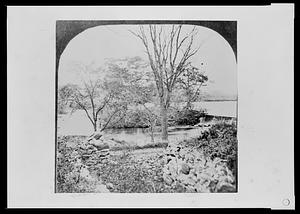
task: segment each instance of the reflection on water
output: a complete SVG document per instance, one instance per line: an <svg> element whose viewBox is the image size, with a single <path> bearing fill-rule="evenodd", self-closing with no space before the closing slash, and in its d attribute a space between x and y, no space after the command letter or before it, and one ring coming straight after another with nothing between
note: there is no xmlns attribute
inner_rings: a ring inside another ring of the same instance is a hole
<svg viewBox="0 0 300 214"><path fill-rule="evenodd" d="M151 142L151 138L150 134L149 129L145 128L127 128L125 129L111 129L105 130L106 136L115 140L120 141L124 141L129 144L133 144L142 146L143 145L148 144ZM170 129L168 132L170 142L171 141L180 141L187 138L193 137L198 135L201 129L202 128L197 128L175 127L177 128L170 127ZM154 132L154 138L155 142L159 142L161 139L161 133L159 132Z"/></svg>
<svg viewBox="0 0 300 214"><path fill-rule="evenodd" d="M122 128L118 129L108 129L104 131L107 137L119 141L125 142L131 145L138 145L140 146L151 143L151 134L148 128ZM93 133L91 125L88 120L84 122L78 119L85 119L85 115L82 115L78 113L72 116L66 115L59 118L58 127L58 135L84 135L88 136ZM174 127L169 127L168 135L170 141L178 141L198 135L201 128ZM159 142L161 139L161 133L155 130L154 134L154 138L155 142ZM80 123L77 121L81 121Z"/></svg>
<svg viewBox="0 0 300 214"><path fill-rule="evenodd" d="M58 115L58 126L57 131L58 135L83 135L88 136L93 133L93 129L92 125L86 116L85 112L79 110L72 114ZM125 141L131 144L135 144L142 145L151 142L151 138L150 133L147 128L128 128L124 129L114 129L106 130L105 133L111 138L121 141ZM236 116L236 101L223 101L221 102L200 102L194 103L195 109L206 108L209 114L215 115ZM174 128L170 127L169 132L169 141L180 140L198 135L201 128L196 128L188 129L181 127ZM154 138L156 142L160 141L161 137L160 132L154 132Z"/></svg>
<svg viewBox="0 0 300 214"><path fill-rule="evenodd" d="M119 134L123 133L131 135L143 133L141 134L145 134L148 133L148 129L146 128L120 128L118 129L108 129L103 131L107 134Z"/></svg>
<svg viewBox="0 0 300 214"><path fill-rule="evenodd" d="M140 135L138 134L146 135L150 135L150 131L149 128L119 128L117 129L108 129L104 130L104 133L112 135L126 134L131 135ZM179 126L177 127L169 127L169 132L168 130L169 135L173 135L177 133L177 132L191 130L196 128L193 127ZM155 134L153 135L158 135L161 133L157 131L153 133ZM182 133L185 134L185 133L186 132ZM155 129L157 130L156 127Z"/></svg>

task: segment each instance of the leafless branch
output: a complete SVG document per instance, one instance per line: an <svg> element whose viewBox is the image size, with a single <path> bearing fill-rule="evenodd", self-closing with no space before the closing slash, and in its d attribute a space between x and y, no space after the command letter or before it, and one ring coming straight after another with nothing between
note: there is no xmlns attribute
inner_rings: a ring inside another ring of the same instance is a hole
<svg viewBox="0 0 300 214"><path fill-rule="evenodd" d="M86 108L78 99L79 98L75 99L75 101L85 112L87 116L93 125L95 125L95 122L94 121L90 116Z"/></svg>
<svg viewBox="0 0 300 214"><path fill-rule="evenodd" d="M116 114L122 110L123 109L117 109L109 116L108 120L105 124L101 130L102 131L107 128L107 127L112 119ZM118 123L120 121L119 119Z"/></svg>

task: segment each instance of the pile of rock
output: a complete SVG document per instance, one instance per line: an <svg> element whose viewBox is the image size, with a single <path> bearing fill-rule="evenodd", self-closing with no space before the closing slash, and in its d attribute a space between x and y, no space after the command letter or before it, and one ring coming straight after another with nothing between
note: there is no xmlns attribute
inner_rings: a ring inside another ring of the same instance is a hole
<svg viewBox="0 0 300 214"><path fill-rule="evenodd" d="M109 144L106 142L102 135L100 136L97 134L91 137L85 142L83 142L80 146L81 153L81 157L85 163L88 167L93 168L97 166L99 164L105 163L108 161L110 154Z"/></svg>
<svg viewBox="0 0 300 214"><path fill-rule="evenodd" d="M96 165L98 162L96 155L97 150L94 146L90 145L87 145L83 150L81 156L86 165L89 167ZM84 147L84 145L80 146L83 147Z"/></svg>
<svg viewBox="0 0 300 214"><path fill-rule="evenodd" d="M104 185L99 177L94 175L90 169L94 163L97 163L97 158L102 153L97 148L86 141L83 141L83 139L78 139L79 142L74 145L77 145L72 147L68 146L69 141L74 144L71 139L64 137L58 139L57 164L58 175L60 184L58 183L59 186L58 191L63 192L97 192L106 193L110 192L108 188ZM106 159L109 154L105 154ZM72 189L69 188L72 186Z"/></svg>
<svg viewBox="0 0 300 214"><path fill-rule="evenodd" d="M224 161L218 158L212 160L201 152L193 148L189 148L185 146L179 144L175 145L168 145L165 155L166 159L166 164L163 170L163 176L164 180L167 184L172 186L181 185L189 192L236 192L234 177Z"/></svg>

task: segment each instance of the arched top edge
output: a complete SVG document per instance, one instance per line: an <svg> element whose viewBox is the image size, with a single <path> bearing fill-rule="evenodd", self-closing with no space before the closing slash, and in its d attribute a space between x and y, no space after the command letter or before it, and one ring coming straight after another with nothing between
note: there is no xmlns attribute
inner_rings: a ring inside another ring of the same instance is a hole
<svg viewBox="0 0 300 214"><path fill-rule="evenodd" d="M87 29L103 25L122 25L129 24L127 25L140 24L178 24L195 25L199 26L206 27L217 32L228 42L232 49L235 55L236 61L237 61L237 20L57 20L56 23L56 68L58 68L59 58L69 42L77 35Z"/></svg>

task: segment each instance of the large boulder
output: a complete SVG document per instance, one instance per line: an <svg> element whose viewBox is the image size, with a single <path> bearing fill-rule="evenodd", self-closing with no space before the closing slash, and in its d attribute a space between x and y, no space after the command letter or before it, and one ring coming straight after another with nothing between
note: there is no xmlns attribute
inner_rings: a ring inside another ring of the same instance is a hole
<svg viewBox="0 0 300 214"><path fill-rule="evenodd" d="M98 184L95 189L95 192L98 193L110 193L110 192L104 184Z"/></svg>
<svg viewBox="0 0 300 214"><path fill-rule="evenodd" d="M93 146L97 148L97 150L101 150L108 149L113 146L113 145L117 143L113 140L106 137L105 136L103 132L98 132L94 134L87 139L88 144Z"/></svg>
<svg viewBox="0 0 300 214"><path fill-rule="evenodd" d="M181 172L186 175L189 174L190 168L188 164L186 163L182 163L181 166Z"/></svg>
<svg viewBox="0 0 300 214"><path fill-rule="evenodd" d="M97 131L87 139L88 142L94 139L98 140L105 134L101 131Z"/></svg>
<svg viewBox="0 0 300 214"><path fill-rule="evenodd" d="M108 149L110 148L108 143L101 139L97 140L95 139L91 141L90 140L90 144L94 146L99 150Z"/></svg>
<svg viewBox="0 0 300 214"><path fill-rule="evenodd" d="M93 179L91 175L90 174L89 170L84 166L82 167L81 168L79 173L81 174L79 174L81 178L85 178L87 180L92 180Z"/></svg>

